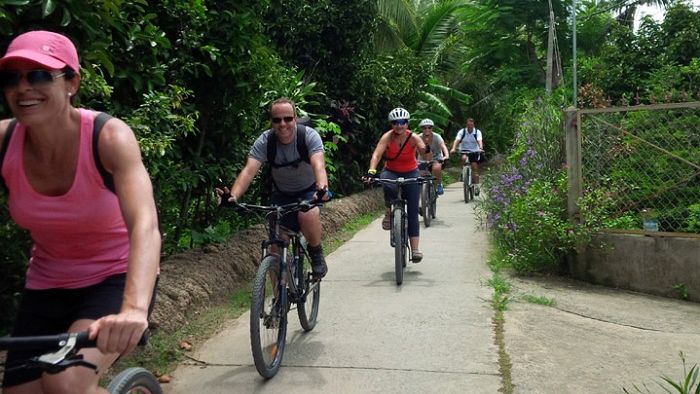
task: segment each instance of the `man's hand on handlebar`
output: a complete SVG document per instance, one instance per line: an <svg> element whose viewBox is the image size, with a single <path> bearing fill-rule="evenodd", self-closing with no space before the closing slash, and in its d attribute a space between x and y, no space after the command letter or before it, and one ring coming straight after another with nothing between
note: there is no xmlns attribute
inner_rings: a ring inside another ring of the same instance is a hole
<svg viewBox="0 0 700 394"><path fill-rule="evenodd" d="M321 187L323 188L318 189L314 196L314 201L319 202L325 202L329 201L333 198L333 194L328 188L328 186Z"/></svg>

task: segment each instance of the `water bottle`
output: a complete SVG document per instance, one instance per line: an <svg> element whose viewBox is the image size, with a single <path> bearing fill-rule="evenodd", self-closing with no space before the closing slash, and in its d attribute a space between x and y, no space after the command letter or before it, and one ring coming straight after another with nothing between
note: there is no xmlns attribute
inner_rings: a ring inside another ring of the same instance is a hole
<svg viewBox="0 0 700 394"><path fill-rule="evenodd" d="M644 231L652 231L656 232L659 231L658 220L652 209L647 208L642 210L643 226Z"/></svg>

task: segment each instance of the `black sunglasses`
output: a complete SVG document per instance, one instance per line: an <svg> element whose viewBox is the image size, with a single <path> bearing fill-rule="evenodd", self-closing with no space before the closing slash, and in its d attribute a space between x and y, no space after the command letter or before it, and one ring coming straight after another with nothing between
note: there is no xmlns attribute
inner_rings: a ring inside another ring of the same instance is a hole
<svg viewBox="0 0 700 394"><path fill-rule="evenodd" d="M4 89L18 86L23 76L24 76L29 84L33 86L48 84L54 81L55 79L65 75L63 72L53 73L47 70L35 70L26 72L26 74L16 71L0 71L0 88Z"/></svg>
<svg viewBox="0 0 700 394"><path fill-rule="evenodd" d="M282 119L283 120L287 123L293 122L294 118L293 116L286 116L284 117L272 117L271 119L272 123L276 124L281 123Z"/></svg>
<svg viewBox="0 0 700 394"><path fill-rule="evenodd" d="M395 120L391 121L391 124L394 125L404 125L408 123L408 121L404 119L398 119L400 120Z"/></svg>

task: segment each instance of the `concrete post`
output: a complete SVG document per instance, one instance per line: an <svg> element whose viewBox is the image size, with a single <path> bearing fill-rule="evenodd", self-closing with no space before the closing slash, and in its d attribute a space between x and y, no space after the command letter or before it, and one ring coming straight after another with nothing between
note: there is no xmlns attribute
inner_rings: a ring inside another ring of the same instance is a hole
<svg viewBox="0 0 700 394"><path fill-rule="evenodd" d="M569 106L566 111L565 131L566 135L566 155L568 179L568 187L567 210L569 219L575 222L579 221L580 217L579 213L578 200L582 195L582 182L581 151L580 137L578 124L579 116L577 109Z"/></svg>

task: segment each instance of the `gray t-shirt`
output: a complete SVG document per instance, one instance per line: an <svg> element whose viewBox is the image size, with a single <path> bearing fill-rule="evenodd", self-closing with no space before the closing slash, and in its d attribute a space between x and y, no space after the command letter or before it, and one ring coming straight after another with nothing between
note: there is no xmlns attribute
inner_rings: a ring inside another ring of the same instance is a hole
<svg viewBox="0 0 700 394"><path fill-rule="evenodd" d="M312 168L310 164L302 160L296 167L291 165L280 167L272 167L271 171L273 183L278 190L285 193L294 193L302 191L308 188L315 183L315 176ZM293 140L290 144L282 144L277 138L277 143L276 156L274 162L278 164L290 163L300 158L297 148L296 133ZM267 146L269 129L258 137L254 143L249 153L249 156L265 164L267 163ZM312 128L306 127L306 145L309 153L309 157L318 152L324 152L324 148L322 140L318 132Z"/></svg>
<svg viewBox="0 0 700 394"><path fill-rule="evenodd" d="M433 155L433 160L443 160L443 153L440 145L444 143L443 138L439 134L432 132L432 141L430 147L430 151ZM419 155L419 162L427 162L423 160L421 155Z"/></svg>

